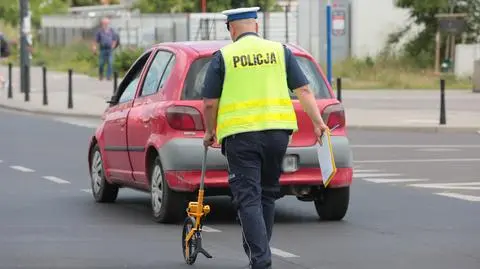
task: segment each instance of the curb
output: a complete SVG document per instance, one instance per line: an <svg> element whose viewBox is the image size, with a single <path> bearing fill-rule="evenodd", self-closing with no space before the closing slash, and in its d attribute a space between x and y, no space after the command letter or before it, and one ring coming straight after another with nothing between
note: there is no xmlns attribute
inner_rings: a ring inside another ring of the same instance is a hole
<svg viewBox="0 0 480 269"><path fill-rule="evenodd" d="M366 125L357 125L353 124L351 125L347 125L347 130L359 130L382 131L404 131L422 133L480 133L480 126L476 127L462 127L456 126L452 127L448 126L382 126L376 125L378 126Z"/></svg>
<svg viewBox="0 0 480 269"><path fill-rule="evenodd" d="M391 126L373 125L369 125L347 124L347 130L382 131L403 131L425 133L480 133L480 126L476 127L462 127L438 126ZM73 117L92 119L98 120L102 118L102 114L98 114L98 115L82 113L68 112L57 112L39 109L35 109L12 106L0 103L0 108L26 113L33 114L37 114L50 116Z"/></svg>
<svg viewBox="0 0 480 269"><path fill-rule="evenodd" d="M37 114L51 116L73 117L85 118L92 119L101 119L101 114L98 115L82 113L71 112L65 113L67 112L58 112L39 109L23 108L14 106L10 106L5 104L0 103L0 108L7 110L9 110L26 113L33 114Z"/></svg>

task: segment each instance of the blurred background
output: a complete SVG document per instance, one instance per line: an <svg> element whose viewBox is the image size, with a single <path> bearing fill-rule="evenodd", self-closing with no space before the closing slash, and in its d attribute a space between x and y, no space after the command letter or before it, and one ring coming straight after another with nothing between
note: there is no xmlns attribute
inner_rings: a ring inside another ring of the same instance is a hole
<svg viewBox="0 0 480 269"><path fill-rule="evenodd" d="M72 67L77 74L97 75L98 58L91 52L91 43L103 17L111 17L111 26L120 35L120 46L115 52L114 69L122 74L146 47L162 42L229 39L221 10L244 6L261 6L261 11L259 15L260 35L266 38L287 43L297 44L308 50L325 69L326 54L326 0L30 0L33 40L32 65L45 65L51 70L64 71ZM333 77L343 77L345 88L438 88L438 74L449 76L449 85L454 88L471 88L475 60L480 59L480 0L332 0L332 39ZM19 0L1 0L0 5L0 30L11 40L19 40ZM438 36L439 22L435 16L440 13L465 13L465 21L461 33ZM19 62L19 46L14 42L9 60L16 66Z"/></svg>

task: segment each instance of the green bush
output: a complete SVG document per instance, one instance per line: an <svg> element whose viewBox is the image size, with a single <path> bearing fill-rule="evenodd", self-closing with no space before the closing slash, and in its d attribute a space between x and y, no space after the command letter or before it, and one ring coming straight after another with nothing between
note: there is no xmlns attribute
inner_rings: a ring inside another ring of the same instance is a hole
<svg viewBox="0 0 480 269"><path fill-rule="evenodd" d="M124 74L137 59L144 51L144 49L138 48L127 48L119 50L115 53L114 69L118 71L120 76L123 76Z"/></svg>
<svg viewBox="0 0 480 269"><path fill-rule="evenodd" d="M32 53L31 66L45 66L49 69L57 71L68 71L68 69L72 69L74 73L81 73L93 76L97 76L98 70L98 56L93 53L89 44L84 42L80 42L67 46L48 47L43 45L35 45ZM145 50L138 48L117 48L114 53L114 62L113 67L114 71L118 71L119 76L123 76L133 63ZM19 65L20 61L19 53L20 55L19 45L12 45L12 53L8 60L15 65Z"/></svg>

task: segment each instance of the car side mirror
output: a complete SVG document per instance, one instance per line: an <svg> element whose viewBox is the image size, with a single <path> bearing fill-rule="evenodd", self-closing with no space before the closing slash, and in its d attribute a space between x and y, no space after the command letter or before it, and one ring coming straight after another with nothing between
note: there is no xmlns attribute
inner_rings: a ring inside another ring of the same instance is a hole
<svg viewBox="0 0 480 269"><path fill-rule="evenodd" d="M105 98L106 103L110 104L111 105L116 104L115 96L111 96L110 98Z"/></svg>

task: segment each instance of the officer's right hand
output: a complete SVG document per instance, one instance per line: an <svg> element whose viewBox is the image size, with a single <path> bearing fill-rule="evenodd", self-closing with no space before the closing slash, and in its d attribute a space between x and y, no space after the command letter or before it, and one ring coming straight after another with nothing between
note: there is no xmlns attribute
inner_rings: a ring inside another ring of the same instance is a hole
<svg viewBox="0 0 480 269"><path fill-rule="evenodd" d="M207 131L204 136L203 143L205 147L208 147L214 144L216 137L215 133L211 133Z"/></svg>

